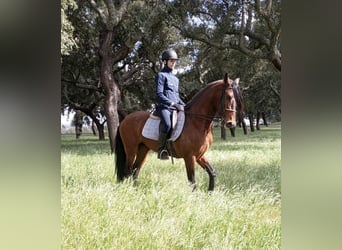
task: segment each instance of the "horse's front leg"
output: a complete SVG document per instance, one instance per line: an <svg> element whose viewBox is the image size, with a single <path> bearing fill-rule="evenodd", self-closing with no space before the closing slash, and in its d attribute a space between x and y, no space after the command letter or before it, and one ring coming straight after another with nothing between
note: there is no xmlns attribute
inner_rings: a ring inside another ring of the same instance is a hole
<svg viewBox="0 0 342 250"><path fill-rule="evenodd" d="M196 188L195 173L195 158L194 156L190 156L185 158L184 159L186 167L187 174L188 180L190 184L191 187L193 192Z"/></svg>
<svg viewBox="0 0 342 250"><path fill-rule="evenodd" d="M204 169L206 170L209 176L209 186L208 190L213 192L215 184L215 179L216 175L215 171L204 156L203 156L197 159L197 163Z"/></svg>

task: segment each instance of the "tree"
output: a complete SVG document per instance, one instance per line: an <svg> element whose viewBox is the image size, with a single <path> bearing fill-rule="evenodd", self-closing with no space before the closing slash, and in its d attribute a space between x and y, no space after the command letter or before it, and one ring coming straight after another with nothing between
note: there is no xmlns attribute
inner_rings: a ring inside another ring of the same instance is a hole
<svg viewBox="0 0 342 250"><path fill-rule="evenodd" d="M170 23L178 29L184 37L200 41L220 50L233 49L238 51L252 58L266 60L270 62L279 71L281 71L281 53L280 44L281 22L280 18L281 4L280 0L275 1L269 0L264 1L256 0L243 0L233 1L229 0L219 1L205 1L200 0L196 1L175 1L169 5L169 11L174 17Z"/></svg>
<svg viewBox="0 0 342 250"><path fill-rule="evenodd" d="M129 58L129 53L134 49L138 50L142 42L150 37L145 35L150 33L152 28L157 24L156 20L160 19L159 14L162 13L159 9L164 7L157 1L153 2L149 1L121 1L105 0L96 2L93 0L88 0L92 8L98 15L102 27L99 36L100 73L100 78L105 94L105 110L112 153L114 150L116 133L119 123L118 111L121 94L118 82L115 77L115 72L120 72L120 76L123 77L125 67L131 65L126 63L125 59ZM132 69L126 72L131 76L139 70Z"/></svg>
<svg viewBox="0 0 342 250"><path fill-rule="evenodd" d="M68 17L67 11L74 10L78 7L77 6L76 2L73 0L62 0L61 3L61 21L62 25L61 30L61 55L68 55L71 50L75 47L77 47L77 42L73 35L74 28Z"/></svg>
<svg viewBox="0 0 342 250"><path fill-rule="evenodd" d="M166 32L163 23L164 16L158 14L163 6L149 1L137 1L124 3L105 1L107 2L79 1L77 8L68 8L66 12L67 19L72 27L71 37L78 41L78 46L62 56L62 108L68 106L88 114L95 113L89 108L98 109L104 107L108 123L111 147L113 149L118 122L117 115L118 111L121 118L128 112L149 107L154 98L151 94L154 87L154 76L158 69L158 61L159 55L168 45L170 31ZM115 11L122 12L121 19L111 23L109 18L116 18ZM99 131L102 129L97 124Z"/></svg>
<svg viewBox="0 0 342 250"><path fill-rule="evenodd" d="M231 78L241 77L240 87L260 92L260 96L265 95L271 96L272 101L264 105L278 105L276 99L280 99L280 88L279 73L281 68L280 39L280 1L216 1L195 0L191 1L167 1L79 0L76 7L72 7L72 0L62 0L70 5L62 6L66 19L62 26L72 28L66 29L68 36L76 42L77 46L68 45L68 50L62 53L62 104L84 112L93 113L97 110L103 110L107 119L111 150L114 150L116 132L120 121L126 114L137 110L148 109L156 99L154 92L154 77L161 67L159 58L162 51L170 47L175 49L181 58L177 65L178 75L181 81L180 94L185 101L189 101L194 94L207 83L219 79L227 72ZM244 101L252 103L253 97Z"/></svg>
<svg viewBox="0 0 342 250"><path fill-rule="evenodd" d="M110 141L111 151L114 152L115 146L116 131L119 125L119 119L117 111L118 103L120 96L120 91L113 77L112 68L114 63L118 62L124 58L129 52L129 47L124 44L119 50L114 52L112 49L113 38L114 34L114 29L121 21L127 9L129 1L125 1L121 2L108 0L95 2L94 0L88 0L93 9L97 12L100 21L102 25L101 30L99 33L99 45L100 67L100 80L105 93L105 112L107 119L107 123Z"/></svg>
<svg viewBox="0 0 342 250"><path fill-rule="evenodd" d="M94 48L96 48L98 42L95 35L96 35L97 25L95 18L90 14L89 9L85 4L85 2L79 1L77 8L68 8L65 12L70 25L73 27L71 34L74 40L77 40L77 47L75 47L66 54L62 54L61 94L62 98L61 103L62 107L62 111L66 108L82 112L92 118L99 132L99 140L105 140L104 129L104 122L97 118L97 114L103 110L104 102L103 103L104 93L98 78L99 73L98 66L98 57Z"/></svg>

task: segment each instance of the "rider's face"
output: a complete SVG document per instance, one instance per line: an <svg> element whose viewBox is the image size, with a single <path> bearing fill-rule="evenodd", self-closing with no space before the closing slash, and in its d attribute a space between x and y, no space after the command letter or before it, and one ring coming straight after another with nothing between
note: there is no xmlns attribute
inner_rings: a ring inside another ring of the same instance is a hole
<svg viewBox="0 0 342 250"><path fill-rule="evenodd" d="M174 68L176 64L176 60L174 59L170 59L168 60L167 61L167 65L170 69L174 69Z"/></svg>

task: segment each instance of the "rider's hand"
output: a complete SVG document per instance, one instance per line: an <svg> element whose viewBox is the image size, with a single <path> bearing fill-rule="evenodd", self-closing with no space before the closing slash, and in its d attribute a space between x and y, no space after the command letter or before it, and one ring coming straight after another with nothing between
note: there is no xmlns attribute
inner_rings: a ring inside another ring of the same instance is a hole
<svg viewBox="0 0 342 250"><path fill-rule="evenodd" d="M184 111L184 106L179 104L173 104L174 107L179 111Z"/></svg>

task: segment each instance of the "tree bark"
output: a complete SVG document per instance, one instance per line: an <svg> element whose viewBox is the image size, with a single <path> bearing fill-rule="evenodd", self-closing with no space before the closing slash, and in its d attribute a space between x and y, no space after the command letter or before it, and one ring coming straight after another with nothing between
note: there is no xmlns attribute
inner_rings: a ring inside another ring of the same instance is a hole
<svg viewBox="0 0 342 250"><path fill-rule="evenodd" d="M100 49L99 53L100 55L100 77L105 93L105 112L107 120L107 124L109 137L111 150L111 153L113 153L115 149L115 145L116 135L119 124L119 118L117 110L118 108L118 101L120 98L120 91L112 76L113 54L112 49L113 31L105 29L100 33Z"/></svg>
<svg viewBox="0 0 342 250"><path fill-rule="evenodd" d="M225 127L224 120L221 122L221 139L226 140L226 131Z"/></svg>
<svg viewBox="0 0 342 250"><path fill-rule="evenodd" d="M95 103L88 107L83 107L74 104L73 107L75 109L81 111L92 119L92 126L93 134L96 135L96 133L94 129L93 128L93 124L94 122L98 130L99 134L99 140L105 140L104 129L104 125L100 123L100 122L95 115L94 116L93 110L96 105Z"/></svg>
<svg viewBox="0 0 342 250"><path fill-rule="evenodd" d="M264 112L261 112L262 117L264 125L267 127L268 127L268 123L266 119L266 116Z"/></svg>
<svg viewBox="0 0 342 250"><path fill-rule="evenodd" d="M258 110L257 112L256 125L256 129L259 130L260 130L259 122L261 115L261 114Z"/></svg>
<svg viewBox="0 0 342 250"><path fill-rule="evenodd" d="M91 127L93 135L95 136L96 134L95 126L97 126L93 124L95 124L94 119L91 123Z"/></svg>
<svg viewBox="0 0 342 250"><path fill-rule="evenodd" d="M105 140L104 129L104 125L100 123L100 122L92 112L88 113L87 115L91 117L92 121L92 130L94 135L96 135L95 129L93 127L94 122L96 126L99 134L99 140Z"/></svg>
<svg viewBox="0 0 342 250"><path fill-rule="evenodd" d="M253 121L254 119L252 118L254 118L252 113L251 112L248 116L250 123L251 132L254 132L255 130Z"/></svg>

